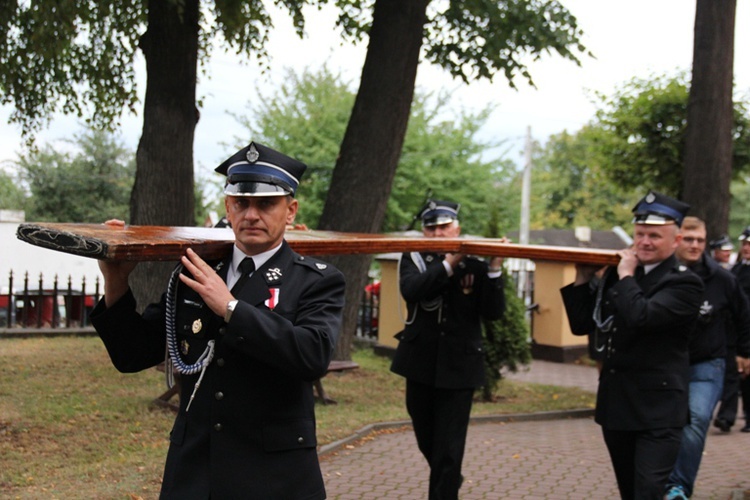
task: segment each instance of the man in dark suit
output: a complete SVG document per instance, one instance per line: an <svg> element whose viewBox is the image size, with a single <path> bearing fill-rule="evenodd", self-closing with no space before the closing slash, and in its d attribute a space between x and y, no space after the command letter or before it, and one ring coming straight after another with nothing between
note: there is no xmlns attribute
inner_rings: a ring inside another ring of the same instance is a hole
<svg viewBox="0 0 750 500"><path fill-rule="evenodd" d="M325 374L339 333L344 297L344 277L327 263L295 254L284 240L285 226L294 222L298 204L294 194L306 165L260 144L251 143L215 169L227 177L225 207L236 240L232 254L218 262L205 262L191 249L183 256L160 303L151 305L139 316L127 279L134 264L123 262L100 262L105 281L105 296L92 313L92 320L117 370L133 373L156 365L164 359L165 333L170 364L181 374L180 408L172 430L162 485L161 499L325 499L325 491L317 456L312 382Z"/></svg>
<svg viewBox="0 0 750 500"><path fill-rule="evenodd" d="M675 254L679 261L701 278L704 288L698 319L690 339L689 348L690 369L689 400L690 421L683 430L681 444L676 463L669 480L665 500L685 500L691 497L703 454L706 436L714 410L721 395L725 373L725 360L727 356L727 340L731 335L737 338L737 353L742 357L737 360L745 367L750 356L750 308L746 297L735 277L706 254L706 226L704 220L689 216L684 219L681 230L682 237Z"/></svg>
<svg viewBox="0 0 750 500"><path fill-rule="evenodd" d="M399 266L400 291L409 306L405 329L396 336L400 341L391 367L392 371L406 378L406 406L412 421L418 446L430 466L429 499L457 499L462 480L461 468L474 390L485 383L485 374L481 319L499 319L504 312L505 302L502 278L502 258L491 258L489 265L483 260L459 254L414 253L403 253ZM459 204L431 199L420 212L425 237L458 237L460 233L458 218Z"/></svg>
<svg viewBox="0 0 750 500"><path fill-rule="evenodd" d="M634 208L634 247L619 252L620 262L616 268L609 269L595 290L588 284L597 268L578 265L575 282L561 290L572 332L578 335L586 335L598 328L599 339L605 339L606 353L599 381L595 419L602 427L604 439L609 452L622 499L661 499L680 446L682 429L688 421L688 393L689 371L688 343L692 325L697 317L703 288L701 279L676 260L674 253L680 239L680 226L689 206L659 193L650 192Z"/></svg>
<svg viewBox="0 0 750 500"><path fill-rule="evenodd" d="M737 361L737 345L738 339L733 335L729 340L723 391L720 405L714 421L714 426L719 428L723 432L729 432L734 424L738 414L738 406L741 395L745 424L740 431L750 433L750 378L747 371ZM739 236L740 248L735 265L731 269L732 274L735 275L746 296L750 299L750 226L747 226Z"/></svg>

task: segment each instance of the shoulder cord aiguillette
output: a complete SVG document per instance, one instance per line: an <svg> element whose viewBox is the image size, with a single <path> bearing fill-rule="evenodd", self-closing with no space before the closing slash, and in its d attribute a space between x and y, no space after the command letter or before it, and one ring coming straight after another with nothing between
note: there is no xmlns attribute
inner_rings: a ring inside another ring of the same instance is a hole
<svg viewBox="0 0 750 500"><path fill-rule="evenodd" d="M170 388L174 385L173 368L182 375L192 375L200 371L200 375L195 385L186 409L188 411L203 378L206 369L212 360L214 355L215 340L209 340L207 347L195 363L189 365L182 360L177 344L175 329L176 317L176 304L177 288L179 281L179 276L183 268L180 263L175 269L170 277L166 297L166 318L167 356L165 367L165 372L167 379L167 384Z"/></svg>

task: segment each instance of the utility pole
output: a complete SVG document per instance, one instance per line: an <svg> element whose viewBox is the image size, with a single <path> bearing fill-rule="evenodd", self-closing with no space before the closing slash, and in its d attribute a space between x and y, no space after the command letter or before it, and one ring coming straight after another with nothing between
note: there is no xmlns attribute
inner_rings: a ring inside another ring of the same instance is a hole
<svg viewBox="0 0 750 500"><path fill-rule="evenodd" d="M519 243L524 245L529 243L530 196L531 184L532 156L532 148L531 127L528 125L525 142L524 153L524 167L522 181L522 193L519 236ZM526 267L526 262L522 260L522 266L519 270L518 293L521 298L526 302L528 289L528 275Z"/></svg>

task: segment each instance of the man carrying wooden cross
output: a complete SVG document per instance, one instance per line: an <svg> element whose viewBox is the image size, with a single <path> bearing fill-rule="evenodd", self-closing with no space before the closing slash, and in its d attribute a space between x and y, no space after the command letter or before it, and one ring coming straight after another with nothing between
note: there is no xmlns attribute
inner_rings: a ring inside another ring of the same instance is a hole
<svg viewBox="0 0 750 500"><path fill-rule="evenodd" d="M255 498L324 499L326 495L317 456L312 382L326 374L340 329L344 298L343 274L324 262L294 253L284 239L286 225L293 223L299 205L294 196L306 165L261 144L251 143L221 164L215 171L227 175L225 208L236 239L232 253L220 261L206 262L190 249L181 260L160 303L148 306L140 316L127 279L135 264L127 261L99 261L105 281L105 295L90 317L104 343L115 367L122 372L138 372L164 361L165 335L170 364L181 374L180 407L171 433L161 492L163 499Z"/></svg>

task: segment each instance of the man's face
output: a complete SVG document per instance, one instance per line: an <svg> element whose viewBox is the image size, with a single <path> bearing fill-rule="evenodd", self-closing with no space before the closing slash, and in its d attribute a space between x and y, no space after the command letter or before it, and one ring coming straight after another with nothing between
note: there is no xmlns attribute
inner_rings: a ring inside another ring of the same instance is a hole
<svg viewBox="0 0 750 500"><path fill-rule="evenodd" d="M292 224L297 213L298 201L288 196L247 197L233 196L228 196L224 199L228 219L234 232L237 246L248 255L255 255L275 247L283 240L286 224Z"/></svg>
<svg viewBox="0 0 750 500"><path fill-rule="evenodd" d="M427 226L423 227L423 236L430 238L443 238L458 237L460 233L460 227L457 221L431 226Z"/></svg>
<svg viewBox="0 0 750 500"><path fill-rule="evenodd" d="M731 255L731 250L725 250L718 248L713 250L713 256L716 261L720 263L729 263Z"/></svg>
<svg viewBox="0 0 750 500"><path fill-rule="evenodd" d="M741 257L744 261L750 259L750 241L746 239L742 241L741 247L740 249Z"/></svg>
<svg viewBox="0 0 750 500"><path fill-rule="evenodd" d="M677 247L681 238L679 234L679 228L674 224L660 225L636 224L634 230L634 246L637 257L641 263L645 265L658 263L666 259L672 255Z"/></svg>
<svg viewBox="0 0 750 500"><path fill-rule="evenodd" d="M698 228L694 229L683 229L681 232L682 238L678 245L676 252L677 257L683 262L689 265L693 264L700 260L701 256L705 250L706 246L706 232L705 228Z"/></svg>

